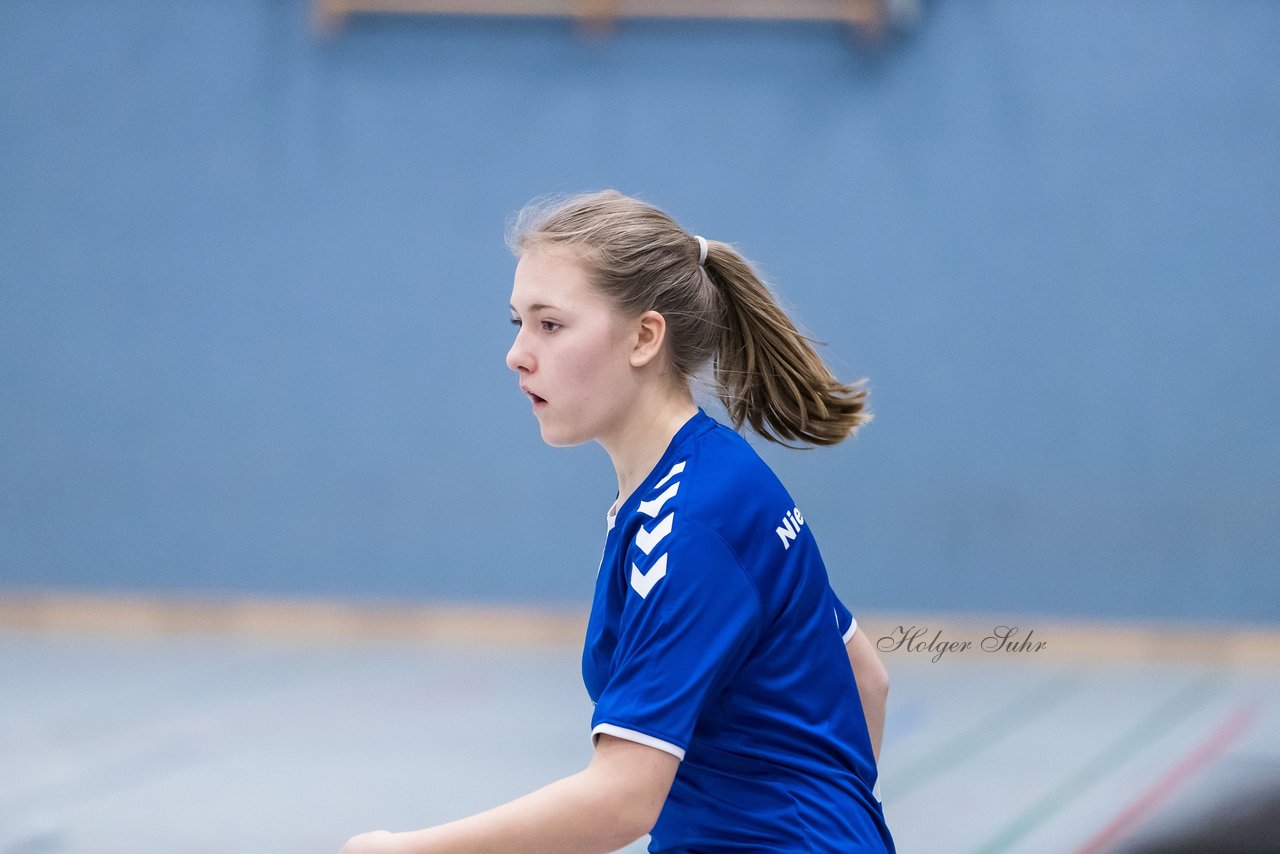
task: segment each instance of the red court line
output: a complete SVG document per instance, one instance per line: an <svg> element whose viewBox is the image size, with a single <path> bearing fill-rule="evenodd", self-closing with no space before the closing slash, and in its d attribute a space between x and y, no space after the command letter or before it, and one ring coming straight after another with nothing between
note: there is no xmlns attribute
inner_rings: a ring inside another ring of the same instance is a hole
<svg viewBox="0 0 1280 854"><path fill-rule="evenodd" d="M1219 755L1254 723L1258 715L1258 702L1254 700L1245 703L1220 727L1180 762L1168 771L1078 850L1075 854L1099 854L1120 840L1193 774Z"/></svg>

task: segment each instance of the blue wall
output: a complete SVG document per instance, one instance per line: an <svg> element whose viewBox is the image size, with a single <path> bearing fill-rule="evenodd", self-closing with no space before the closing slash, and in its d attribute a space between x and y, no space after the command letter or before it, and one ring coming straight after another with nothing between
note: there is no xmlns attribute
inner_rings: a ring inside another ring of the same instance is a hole
<svg viewBox="0 0 1280 854"><path fill-rule="evenodd" d="M735 242L761 264L844 377L869 376L877 419L851 444L803 453L764 448L818 534L839 592L856 608L1280 621L1279 503L1280 6L1272 2L953 2L930 5L917 31L878 52L857 48L839 26L644 22L623 24L607 39L583 38L565 21L356 19L336 38L317 37L301 0L121 3L26 1L0 7L0 589L194 591L425 600L488 598L586 606L615 481L600 448L547 449L503 359L511 334L505 307L514 263L501 243L506 218L534 195L615 186L667 207L693 231Z"/></svg>

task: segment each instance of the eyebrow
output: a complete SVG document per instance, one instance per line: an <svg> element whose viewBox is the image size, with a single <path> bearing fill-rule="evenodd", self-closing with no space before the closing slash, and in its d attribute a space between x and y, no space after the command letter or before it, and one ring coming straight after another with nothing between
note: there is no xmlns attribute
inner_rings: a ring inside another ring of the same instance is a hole
<svg viewBox="0 0 1280 854"><path fill-rule="evenodd" d="M536 303L529 306L529 310L532 314L543 310L550 309L554 310L556 307L551 305L539 303ZM509 305L511 311L518 313L517 309L513 305Z"/></svg>

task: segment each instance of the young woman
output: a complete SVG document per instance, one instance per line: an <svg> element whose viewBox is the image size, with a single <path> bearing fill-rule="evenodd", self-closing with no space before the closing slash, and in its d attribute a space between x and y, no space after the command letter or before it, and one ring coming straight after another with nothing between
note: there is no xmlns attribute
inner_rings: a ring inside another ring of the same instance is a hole
<svg viewBox="0 0 1280 854"><path fill-rule="evenodd" d="M607 450L617 474L617 498L607 515L608 532L583 654L583 677L593 702L594 757L583 771L495 809L445 825L404 833L375 832L351 839L343 854L374 852L609 852L651 833L650 852L848 852L894 850L875 787L888 680L874 650L834 594L805 517L767 466L736 431L745 423L770 441L830 445L849 437L866 419L864 389L837 382L749 265L730 245L688 234L669 215L610 190L524 210L511 236L518 260L511 300L512 322L519 328L507 357L548 445L565 446L596 440ZM695 404L690 384L708 365L735 430L719 424Z"/></svg>

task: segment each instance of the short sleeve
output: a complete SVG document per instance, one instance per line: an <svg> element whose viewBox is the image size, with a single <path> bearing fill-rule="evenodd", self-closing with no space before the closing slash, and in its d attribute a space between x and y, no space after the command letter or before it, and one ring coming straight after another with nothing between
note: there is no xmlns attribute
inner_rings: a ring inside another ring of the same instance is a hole
<svg viewBox="0 0 1280 854"><path fill-rule="evenodd" d="M603 733L656 747L682 759L703 708L732 678L759 637L761 608L758 592L730 548L714 532L684 518L674 536L667 538L668 548L647 554L635 547L626 555L630 580L609 676L598 698L592 720L592 737Z"/></svg>
<svg viewBox="0 0 1280 854"><path fill-rule="evenodd" d="M857 622L852 613L836 595L832 589L828 588L830 597L835 615L837 629L841 635L843 641L846 645L853 638L857 628Z"/></svg>

